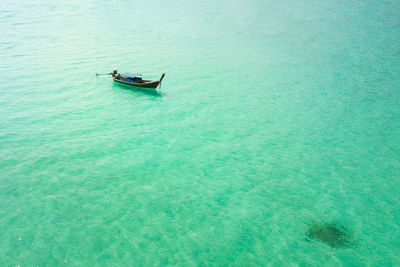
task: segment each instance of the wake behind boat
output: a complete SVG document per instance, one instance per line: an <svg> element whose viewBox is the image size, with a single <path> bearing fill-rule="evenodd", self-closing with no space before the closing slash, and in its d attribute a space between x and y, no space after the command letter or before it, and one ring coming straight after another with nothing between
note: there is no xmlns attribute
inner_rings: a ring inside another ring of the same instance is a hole
<svg viewBox="0 0 400 267"><path fill-rule="evenodd" d="M165 73L164 72L159 80L145 80L143 79L141 74L135 73L137 74L131 73L122 73L120 74L115 70L114 69L112 73L104 74L97 74L97 76L100 75L112 75L112 78L115 82L127 85L144 89L148 89L155 90L161 83L165 75Z"/></svg>

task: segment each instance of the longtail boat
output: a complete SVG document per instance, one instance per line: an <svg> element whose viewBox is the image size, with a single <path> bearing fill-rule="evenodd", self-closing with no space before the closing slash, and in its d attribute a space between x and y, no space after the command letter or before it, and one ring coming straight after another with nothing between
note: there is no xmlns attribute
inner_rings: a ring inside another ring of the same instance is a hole
<svg viewBox="0 0 400 267"><path fill-rule="evenodd" d="M161 83L165 75L165 73L164 72L159 80L145 80L143 79L141 74L137 73L136 74L130 73L123 73L119 74L117 70L113 70L113 72L112 73L100 74L96 74L97 76L102 75L111 75L113 80L118 83L135 87L146 89L156 90L156 89Z"/></svg>

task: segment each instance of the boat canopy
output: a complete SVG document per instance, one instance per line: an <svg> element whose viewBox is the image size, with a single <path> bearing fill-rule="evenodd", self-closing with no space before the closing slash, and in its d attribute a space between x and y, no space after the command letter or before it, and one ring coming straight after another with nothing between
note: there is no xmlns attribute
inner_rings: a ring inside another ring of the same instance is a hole
<svg viewBox="0 0 400 267"><path fill-rule="evenodd" d="M132 78L141 77L141 74L136 73L138 74L128 73L123 73L120 75L128 78Z"/></svg>

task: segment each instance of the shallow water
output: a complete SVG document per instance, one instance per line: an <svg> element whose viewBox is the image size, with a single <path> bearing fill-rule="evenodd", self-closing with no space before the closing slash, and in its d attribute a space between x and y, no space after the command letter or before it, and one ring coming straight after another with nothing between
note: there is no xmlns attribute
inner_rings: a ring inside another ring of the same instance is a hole
<svg viewBox="0 0 400 267"><path fill-rule="evenodd" d="M399 147L400 125L400 83L399 22L400 4L396 1L235 1L143 1L114 3L110 1L75 1L63 2L2 0L0 6L0 205L0 265L93 265L123 264L134 265L243 265L288 264L311 265L400 265L400 212L400 160ZM335 249L323 243L307 240L305 233L314 222L344 225L358 242L356 247ZM131 90L112 83L109 77L96 78L95 73L106 73L113 69L143 73L145 78L154 79L166 72L160 95Z"/></svg>

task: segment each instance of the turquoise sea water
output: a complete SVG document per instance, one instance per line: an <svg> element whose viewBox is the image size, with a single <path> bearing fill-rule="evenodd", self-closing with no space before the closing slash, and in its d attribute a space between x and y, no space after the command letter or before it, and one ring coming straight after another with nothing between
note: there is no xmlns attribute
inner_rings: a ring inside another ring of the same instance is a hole
<svg viewBox="0 0 400 267"><path fill-rule="evenodd" d="M71 265L82 266L132 265L141 266L173 265L184 266L233 265L237 266L276 265L387 266L400 264L400 3L394 0L374 1L303 0L299 1L120 1L21 1L1 0L0 8L0 265L41 266ZM96 78L95 73L107 73L114 69L143 73L145 78L156 79L165 71L161 93L157 95L133 90L114 84L109 77ZM349 229L356 242L351 247L333 248L323 242L307 239L306 231L315 222L342 225Z"/></svg>

